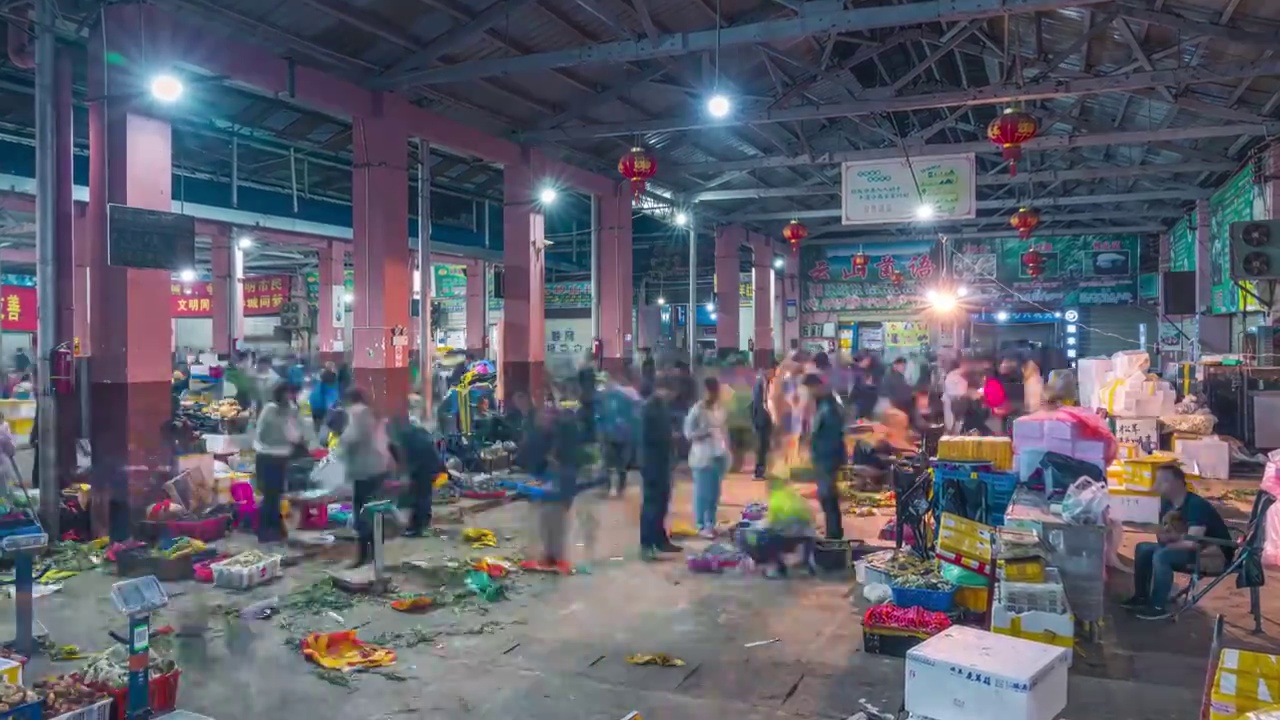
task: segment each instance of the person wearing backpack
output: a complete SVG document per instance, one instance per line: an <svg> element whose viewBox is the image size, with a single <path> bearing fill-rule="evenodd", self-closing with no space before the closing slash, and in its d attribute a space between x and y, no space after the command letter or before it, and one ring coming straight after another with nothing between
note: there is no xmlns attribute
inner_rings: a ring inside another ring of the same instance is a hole
<svg viewBox="0 0 1280 720"><path fill-rule="evenodd" d="M625 490L628 470L634 457L639 439L639 412L641 400L639 393L629 386L611 380L604 390L601 405L601 431L607 467L616 474L616 480L611 493L620 498Z"/></svg>
<svg viewBox="0 0 1280 720"><path fill-rule="evenodd" d="M388 476L391 467L387 434L385 424L368 405L364 390L353 385L343 394L347 421L338 445L339 457L344 463L348 481L353 487L352 511L359 537L357 556L351 567L360 567L372 560L373 540L372 524L364 516L363 507L371 502Z"/></svg>

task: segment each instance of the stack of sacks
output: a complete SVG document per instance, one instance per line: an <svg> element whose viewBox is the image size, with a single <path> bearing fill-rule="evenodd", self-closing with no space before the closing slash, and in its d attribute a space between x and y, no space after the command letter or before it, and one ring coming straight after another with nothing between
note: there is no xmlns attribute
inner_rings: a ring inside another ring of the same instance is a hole
<svg viewBox="0 0 1280 720"><path fill-rule="evenodd" d="M1075 417L1064 410L1030 414L1014 421L1013 428L1014 462L1021 482L1028 482L1047 452L1054 452L1095 464L1101 469L1107 468L1115 452L1114 447L1109 450L1107 441L1083 423L1075 421Z"/></svg>
<svg viewBox="0 0 1280 720"><path fill-rule="evenodd" d="M1148 374L1150 358L1147 352L1140 350L1129 350L1114 354L1111 359L1112 370L1104 378L1106 383L1100 388L1098 398L1099 406L1112 416L1121 417L1156 417L1173 412L1177 394L1170 385L1156 376Z"/></svg>
<svg viewBox="0 0 1280 720"><path fill-rule="evenodd" d="M1107 377L1112 371L1112 363L1110 358L1100 357L1081 358L1077 362L1078 393L1079 405L1086 408L1095 409L1101 407L1100 394L1107 381Z"/></svg>

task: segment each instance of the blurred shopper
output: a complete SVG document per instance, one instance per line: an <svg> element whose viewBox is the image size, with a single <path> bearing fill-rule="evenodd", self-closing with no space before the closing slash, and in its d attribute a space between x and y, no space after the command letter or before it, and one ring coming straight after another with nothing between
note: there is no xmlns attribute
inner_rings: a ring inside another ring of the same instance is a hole
<svg viewBox="0 0 1280 720"><path fill-rule="evenodd" d="M660 382L643 405L641 424L641 457L642 501L640 523L641 557L646 560L656 560L659 553L674 553L683 551L681 547L671 542L667 534L665 524L671 498L673 457L675 448L670 418L671 410L669 405L672 394L669 384Z"/></svg>
<svg viewBox="0 0 1280 720"><path fill-rule="evenodd" d="M753 387L751 402L751 420L756 440L756 447L754 477L759 480L765 478L768 468L768 454L773 432L773 421L769 408L770 387L776 372L776 364L760 372Z"/></svg>
<svg viewBox="0 0 1280 720"><path fill-rule="evenodd" d="M288 384L280 381L273 389L269 400L258 414L253 445L255 452L255 477L262 499L258 515L258 539L260 543L273 543L284 541L285 530L281 513L281 501L285 488L288 465L302 439L297 413Z"/></svg>
<svg viewBox="0 0 1280 720"><path fill-rule="evenodd" d="M844 438L844 419L840 408L827 385L817 375L807 375L804 380L804 385L815 400L816 412L811 440L813 465L816 471L818 480L818 498L824 513L826 537L834 540L843 539L842 519L838 499L837 477L840 470L848 461Z"/></svg>
<svg viewBox="0 0 1280 720"><path fill-rule="evenodd" d="M437 476L444 471L444 466L432 437L426 429L414 423L407 416L396 419L389 431L389 452L409 481L411 510L410 523L403 535L407 537L421 537L428 529L432 520L434 483Z"/></svg>
<svg viewBox="0 0 1280 720"><path fill-rule="evenodd" d="M311 417L315 431L319 435L324 427L326 418L329 412L337 406L340 398L340 390L336 373L327 369L321 371L318 376L309 396Z"/></svg>
<svg viewBox="0 0 1280 720"><path fill-rule="evenodd" d="M708 538L715 538L717 515L722 480L726 471L729 456L726 414L721 398L720 382L715 377L707 377L704 382L704 397L691 408L684 421L684 434L690 443L689 464L692 471L694 484L694 518L701 535Z"/></svg>
<svg viewBox="0 0 1280 720"><path fill-rule="evenodd" d="M338 445L340 457L344 463L348 480L353 488L352 511L359 537L357 557L351 567L359 567L372 560L373 532L371 520L365 517L364 507L372 501L389 474L390 466L389 445L385 425L368 405L363 389L354 386L347 389L344 396L346 423Z"/></svg>

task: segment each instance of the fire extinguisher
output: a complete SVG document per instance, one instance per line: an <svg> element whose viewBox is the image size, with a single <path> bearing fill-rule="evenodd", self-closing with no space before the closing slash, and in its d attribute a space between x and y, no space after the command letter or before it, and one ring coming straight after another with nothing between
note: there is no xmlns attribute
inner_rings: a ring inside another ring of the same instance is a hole
<svg viewBox="0 0 1280 720"><path fill-rule="evenodd" d="M598 370L603 368L603 346L602 339L597 337L592 340L592 356L596 362Z"/></svg>
<svg viewBox="0 0 1280 720"><path fill-rule="evenodd" d="M74 392L75 377L74 354L71 345L67 343L62 343L54 348L50 353L50 386L54 394L63 396L70 395Z"/></svg>

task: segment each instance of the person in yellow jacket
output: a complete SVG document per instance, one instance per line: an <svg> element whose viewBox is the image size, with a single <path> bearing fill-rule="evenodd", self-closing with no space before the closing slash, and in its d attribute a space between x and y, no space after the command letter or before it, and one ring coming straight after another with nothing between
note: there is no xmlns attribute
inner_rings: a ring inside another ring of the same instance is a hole
<svg viewBox="0 0 1280 720"><path fill-rule="evenodd" d="M816 532L813 524L814 516L809 502L799 494L789 482L775 476L769 480L768 508L763 526L743 534L746 546L742 548L757 564L765 567L764 574L770 578L783 578L787 576L786 554L800 550L810 574L816 574L814 555Z"/></svg>

